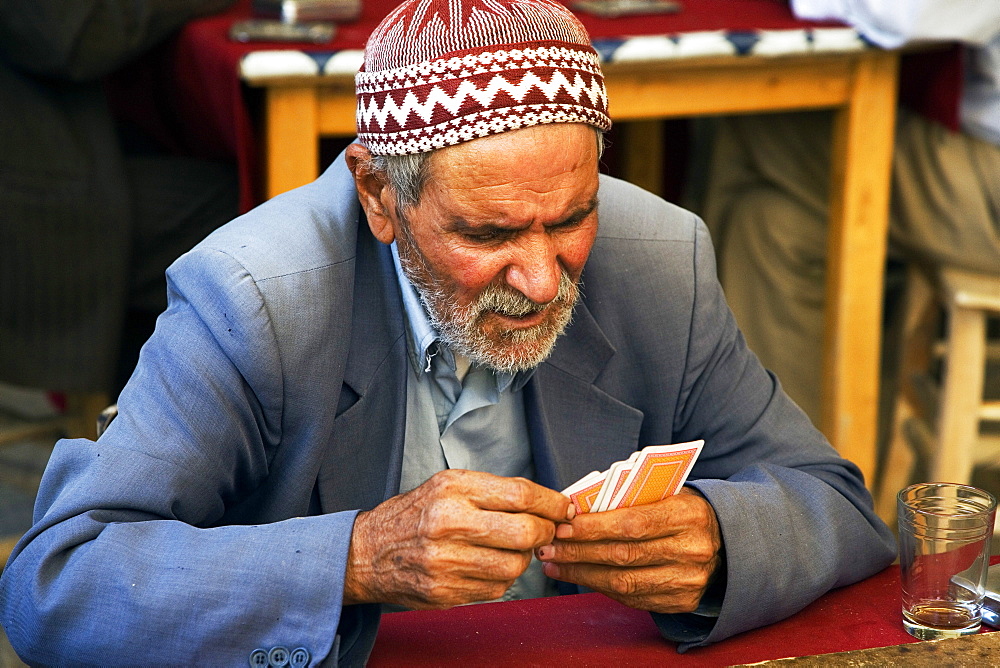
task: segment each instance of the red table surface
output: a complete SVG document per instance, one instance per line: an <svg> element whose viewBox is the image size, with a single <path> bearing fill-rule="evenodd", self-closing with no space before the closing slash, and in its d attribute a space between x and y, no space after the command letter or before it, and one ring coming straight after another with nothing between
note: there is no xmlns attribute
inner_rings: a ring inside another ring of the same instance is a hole
<svg viewBox="0 0 1000 668"><path fill-rule="evenodd" d="M740 634L719 643L676 654L676 644L662 638L648 613L628 608L598 593L467 606L441 611L398 612L384 615L368 666L449 666L490 665L603 667L618 665L725 666L789 657L822 654L918 642L902 629L899 566L893 566L862 582L830 592L790 618L762 628Z"/></svg>

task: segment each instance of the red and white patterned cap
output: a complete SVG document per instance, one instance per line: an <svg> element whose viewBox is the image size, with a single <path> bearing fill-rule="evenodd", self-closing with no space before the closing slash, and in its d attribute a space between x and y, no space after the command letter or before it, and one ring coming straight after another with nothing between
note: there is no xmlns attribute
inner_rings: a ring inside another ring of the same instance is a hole
<svg viewBox="0 0 1000 668"><path fill-rule="evenodd" d="M519 128L546 123L585 123L606 130L612 125L607 112L607 97L600 61L583 26L567 8L554 0L406 0L384 19L367 40L363 66L356 76L358 137L376 155L399 155L420 153Z"/></svg>

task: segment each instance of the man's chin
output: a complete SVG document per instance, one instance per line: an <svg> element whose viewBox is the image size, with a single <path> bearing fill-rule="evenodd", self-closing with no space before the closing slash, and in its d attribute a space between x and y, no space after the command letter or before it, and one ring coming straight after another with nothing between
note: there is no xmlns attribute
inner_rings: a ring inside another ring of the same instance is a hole
<svg viewBox="0 0 1000 668"><path fill-rule="evenodd" d="M512 374L533 369L543 362L550 354L551 348L540 351L536 354L526 355L524 349L520 348L509 350L491 350L486 353L477 353L472 359L478 363L499 372Z"/></svg>
<svg viewBox="0 0 1000 668"><path fill-rule="evenodd" d="M485 334L484 339L469 356L476 361L497 371L514 373L533 369L549 357L557 337L546 331L537 331L544 328L536 327L532 328L495 330Z"/></svg>
<svg viewBox="0 0 1000 668"><path fill-rule="evenodd" d="M558 338L569 324L572 314L572 306L567 304L554 304L541 311L522 317L502 315L496 311L481 312L474 318L473 325L449 338L448 343L457 351L462 353L474 362L501 372L514 373L535 368L549 357ZM450 322L461 322L462 318L453 318Z"/></svg>

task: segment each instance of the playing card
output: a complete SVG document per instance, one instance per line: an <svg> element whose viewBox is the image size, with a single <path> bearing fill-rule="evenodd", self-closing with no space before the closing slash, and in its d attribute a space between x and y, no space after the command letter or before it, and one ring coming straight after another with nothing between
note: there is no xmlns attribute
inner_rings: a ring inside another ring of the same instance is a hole
<svg viewBox="0 0 1000 668"><path fill-rule="evenodd" d="M640 452L636 451L626 460L617 462L610 467L600 492L593 506L592 512L601 512L607 509L612 499L622 486L627 476L633 467L634 463L639 456Z"/></svg>
<svg viewBox="0 0 1000 668"><path fill-rule="evenodd" d="M642 450L620 488L607 505L607 509L617 509L650 503L660 500L676 493L685 481L704 444L703 439L687 443L647 447Z"/></svg>
<svg viewBox="0 0 1000 668"><path fill-rule="evenodd" d="M594 471L585 476L562 491L562 494L568 496L575 507L577 513L586 513L591 511L604 483L607 471L602 472Z"/></svg>

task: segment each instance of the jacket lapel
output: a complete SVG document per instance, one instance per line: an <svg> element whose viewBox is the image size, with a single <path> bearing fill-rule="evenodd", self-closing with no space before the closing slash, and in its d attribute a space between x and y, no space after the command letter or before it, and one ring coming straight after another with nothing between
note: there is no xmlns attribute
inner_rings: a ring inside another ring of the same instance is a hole
<svg viewBox="0 0 1000 668"><path fill-rule="evenodd" d="M360 223L354 292L352 337L333 429L320 472L318 483L322 512L329 512L358 508L368 510L398 491L405 427L406 385L406 353L401 299L389 248L372 238L363 219Z"/></svg>
<svg viewBox="0 0 1000 668"><path fill-rule="evenodd" d="M605 470L614 462L625 458L636 449L643 418L642 412L610 396L593 383L616 352L582 301L576 308L573 322L557 344L550 358L538 368L525 389L526 412L537 477L539 482L555 489L562 489L593 470Z"/></svg>

